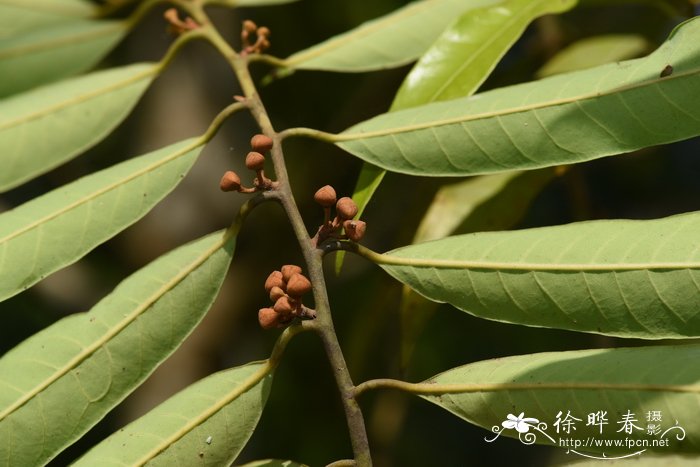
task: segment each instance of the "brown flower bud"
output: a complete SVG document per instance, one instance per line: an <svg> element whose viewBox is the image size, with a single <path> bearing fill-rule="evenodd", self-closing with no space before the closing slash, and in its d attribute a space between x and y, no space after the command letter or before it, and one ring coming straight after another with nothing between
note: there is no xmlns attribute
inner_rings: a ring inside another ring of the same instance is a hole
<svg viewBox="0 0 700 467"><path fill-rule="evenodd" d="M264 329L271 329L277 327L279 324L280 316L276 313L274 309L270 308L261 308L258 313L258 318L260 326Z"/></svg>
<svg viewBox="0 0 700 467"><path fill-rule="evenodd" d="M257 29L257 34L258 36L269 37L271 33L269 28L265 27L266 26L262 26Z"/></svg>
<svg viewBox="0 0 700 467"><path fill-rule="evenodd" d="M251 142L251 148L255 151L260 153L264 153L270 151L273 146L273 140L269 137L265 135L261 134L257 134L252 137Z"/></svg>
<svg viewBox="0 0 700 467"><path fill-rule="evenodd" d="M235 172L231 171L227 171L223 176L220 182L220 189L225 192L236 191L240 190L241 186L241 181L239 176Z"/></svg>
<svg viewBox="0 0 700 467"><path fill-rule="evenodd" d="M314 200L320 205L325 208L332 207L336 202L336 192L333 187L329 185L325 185L316 192L314 196Z"/></svg>
<svg viewBox="0 0 700 467"><path fill-rule="evenodd" d="M245 164L248 169L257 171L264 169L265 158L261 153L252 151L248 153L246 157Z"/></svg>
<svg viewBox="0 0 700 467"><path fill-rule="evenodd" d="M343 223L343 227L349 239L355 242L360 241L363 237L365 233L366 229L366 222L359 220L347 220Z"/></svg>
<svg viewBox="0 0 700 467"><path fill-rule="evenodd" d="M270 289L269 293L269 297L271 301L271 302L275 303L278 299L285 295L285 293L283 289L277 286L275 286Z"/></svg>
<svg viewBox="0 0 700 467"><path fill-rule="evenodd" d="M285 283L285 285L294 274L299 274L303 271L302 270L299 266L293 265L286 265L281 268L281 272L283 279ZM286 287L281 287L284 288L286 291Z"/></svg>
<svg viewBox="0 0 700 467"><path fill-rule="evenodd" d="M284 283L282 272L278 271L273 271L268 277L265 282L265 289L269 294L274 287L278 287L284 290L285 286L285 281Z"/></svg>
<svg viewBox="0 0 700 467"><path fill-rule="evenodd" d="M281 297L275 302L274 307L274 311L279 314L283 316L287 316L294 313L295 307L290 301L286 295Z"/></svg>
<svg viewBox="0 0 700 467"><path fill-rule="evenodd" d="M287 293L294 297L300 297L307 293L311 290L311 284L309 280L303 275L298 273L291 276L287 283Z"/></svg>
<svg viewBox="0 0 700 467"><path fill-rule="evenodd" d="M249 33L253 33L257 30L257 26L253 21L249 20L244 20L242 26L243 30Z"/></svg>
<svg viewBox="0 0 700 467"><path fill-rule="evenodd" d="M352 199L348 197L344 197L339 199L336 205L336 210L338 215L342 220L346 220L351 219L356 215L358 211L358 207Z"/></svg>

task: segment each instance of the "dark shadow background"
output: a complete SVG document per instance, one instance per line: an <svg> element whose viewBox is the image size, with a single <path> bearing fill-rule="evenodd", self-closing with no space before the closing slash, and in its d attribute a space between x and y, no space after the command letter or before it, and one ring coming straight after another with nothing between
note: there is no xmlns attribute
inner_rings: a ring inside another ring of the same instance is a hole
<svg viewBox="0 0 700 467"><path fill-rule="evenodd" d="M219 192L218 182L225 169L246 173L242 162L255 127L248 115L238 114L224 125L181 185L146 217L74 265L56 273L28 291L2 303L1 352L67 314L89 309L121 280L168 250L229 224L244 196ZM65 465L92 445L179 390L215 371L267 357L278 332L264 332L257 326L257 309L269 303L262 286L268 273L286 263L302 263L297 246L280 207L266 204L255 211L244 226L229 276L212 310L185 343L149 380L76 445L57 458L51 465ZM616 218L653 218L700 209L700 141L696 139L578 165L546 187L517 228L560 224L587 219ZM8 209L83 175L202 132L239 89L227 65L207 43L191 43L152 86L131 115L111 136L82 156L33 182L0 196L0 210ZM293 459L316 467L351 455L344 417L323 351L314 335L300 335L288 348L259 426L237 463L263 458ZM376 466L544 465L553 454L550 448L527 446L506 438L489 445L482 440L489 434L420 399L389 391L364 394L362 401ZM355 382L378 377L399 377L399 285L372 264L350 256L341 276L334 276L332 256L327 260L329 289L336 325ZM688 2L603 2L588 0L581 9L556 18L546 17L535 22L495 71L482 90L529 80L549 56L577 39L604 33L642 33L656 47L675 25L693 12ZM406 380L418 381L458 365L484 359L525 353L640 344L634 341L560 331L519 327L479 319L442 305L419 340ZM260 89L277 130L302 125L335 132L386 110L409 67L394 70L357 74L299 72ZM284 57L407 3L401 0L348 1L304 0L293 4L253 9L211 9L216 24L235 44L241 20L248 18L272 29L272 55ZM365 245L381 251L409 243L421 216L440 184L454 180L423 179L392 174L387 177L363 217L369 225ZM322 221L322 212L312 201L314 190L331 183L341 196L351 194L361 162L331 145L295 139L284 144L291 178L309 232ZM101 65L107 67L160 58L173 38L165 32L161 8L154 11ZM265 65L254 65L255 76L262 79L269 70Z"/></svg>

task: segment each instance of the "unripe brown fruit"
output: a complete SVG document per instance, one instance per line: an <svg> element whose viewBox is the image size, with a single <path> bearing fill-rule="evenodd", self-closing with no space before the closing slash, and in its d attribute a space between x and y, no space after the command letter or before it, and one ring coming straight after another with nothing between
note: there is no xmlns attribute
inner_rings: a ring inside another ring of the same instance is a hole
<svg viewBox="0 0 700 467"><path fill-rule="evenodd" d="M246 157L245 163L247 168L251 170L261 170L264 168L265 158L260 152L250 151Z"/></svg>
<svg viewBox="0 0 700 467"><path fill-rule="evenodd" d="M358 211L358 207L352 199L348 197L344 197L339 199L336 205L336 210L338 215L342 220L346 220L351 219L356 215Z"/></svg>
<svg viewBox="0 0 700 467"><path fill-rule="evenodd" d="M314 196L314 200L320 205L325 208L329 208L333 206L336 202L336 192L332 186L326 185L321 188L316 192Z"/></svg>
<svg viewBox="0 0 700 467"><path fill-rule="evenodd" d="M251 148L255 151L260 153L264 153L270 151L273 146L273 140L269 137L265 135L261 134L257 134L252 137L251 142Z"/></svg>
<svg viewBox="0 0 700 467"><path fill-rule="evenodd" d="M270 289L269 293L269 297L272 303L276 302L279 298L280 298L285 295L285 293L283 289L277 286L275 286Z"/></svg>
<svg viewBox="0 0 700 467"><path fill-rule="evenodd" d="M261 308L258 313L258 318L260 326L264 329L271 329L277 327L279 323L280 318L273 308Z"/></svg>
<svg viewBox="0 0 700 467"><path fill-rule="evenodd" d="M283 316L287 316L288 315L293 314L295 308L292 303L290 303L289 299L286 295L281 297L275 302L274 307L274 311L279 314Z"/></svg>
<svg viewBox="0 0 700 467"><path fill-rule="evenodd" d="M365 233L366 229L366 222L359 220L347 220L343 223L343 227L349 239L356 242L360 241L363 237Z"/></svg>
<svg viewBox="0 0 700 467"><path fill-rule="evenodd" d="M273 287L278 287L284 290L285 286L285 282L283 278L282 272L278 271L273 271L268 277L265 282L265 288L266 292L270 293Z"/></svg>
<svg viewBox="0 0 700 467"><path fill-rule="evenodd" d="M283 278L285 285L294 274L300 274L302 271L301 267L294 265L286 265L281 268L282 279ZM282 288L286 290L286 287L282 287Z"/></svg>
<svg viewBox="0 0 700 467"><path fill-rule="evenodd" d="M220 189L225 192L236 191L240 190L241 186L241 181L239 176L235 172L231 171L227 171L223 176L220 182Z"/></svg>
<svg viewBox="0 0 700 467"><path fill-rule="evenodd" d="M294 297L300 297L307 293L311 290L311 283L304 275L300 274L293 274L287 282L287 293Z"/></svg>

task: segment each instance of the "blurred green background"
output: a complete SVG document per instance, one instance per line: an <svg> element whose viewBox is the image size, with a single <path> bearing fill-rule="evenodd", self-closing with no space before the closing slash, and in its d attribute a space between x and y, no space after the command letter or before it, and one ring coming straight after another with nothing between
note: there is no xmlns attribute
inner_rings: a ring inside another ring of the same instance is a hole
<svg viewBox="0 0 700 467"><path fill-rule="evenodd" d="M224 125L182 184L140 222L92 252L84 260L53 275L26 292L0 304L4 318L0 334L1 353L64 315L89 309L124 278L164 252L229 224L245 196L218 191L218 180L226 169L247 175L242 162L255 129L248 115L238 114ZM350 256L340 277L333 274L333 256L326 259L329 292L336 326L354 381L387 376L416 382L455 366L483 359L535 352L636 345L635 341L482 321L443 304L418 339L413 357L405 373L400 367L399 302L402 288L374 265ZM83 439L50 464L65 465L95 443L181 389L212 372L267 357L278 332L264 332L257 326L257 309L269 303L262 286L268 273L284 264L302 262L282 209L275 205L263 205L249 217L242 232L231 271L212 310L183 346L139 389ZM575 166L552 182L539 194L516 229L603 218L651 218L700 209L700 141L696 139ZM0 209L5 210L91 172L204 131L215 114L239 91L230 69L211 47L203 43L190 43L149 90L128 119L111 136L79 158L30 183L0 196ZM418 398L389 390L366 394L361 398L376 466L544 465L561 459L561 452L502 438L491 444L483 441L489 434ZM344 417L320 341L313 335L301 335L292 342L277 373L270 398L258 428L237 463L262 458L293 459L315 467L351 455ZM566 15L537 19L499 66L481 90L532 80L536 72L556 51L580 39L606 33L642 34L654 49L677 23L694 13L689 1L587 1ZM278 130L302 125L335 132L386 110L409 67L360 75L301 71L259 89ZM235 45L242 19L250 19L273 30L271 54L284 57L408 3L400 0L303 0L286 5L233 11L220 8L210 10L216 24ZM409 243L437 188L453 180L425 179L389 174L364 215L369 228L364 244L380 252ZM321 185L333 184L340 196L351 195L361 162L332 146L302 139L284 143L294 192L311 233L322 221L322 213L311 197ZM101 68L160 58L173 39L166 30L161 7L153 11L102 64ZM263 64L253 65L254 75L260 80L271 70Z"/></svg>

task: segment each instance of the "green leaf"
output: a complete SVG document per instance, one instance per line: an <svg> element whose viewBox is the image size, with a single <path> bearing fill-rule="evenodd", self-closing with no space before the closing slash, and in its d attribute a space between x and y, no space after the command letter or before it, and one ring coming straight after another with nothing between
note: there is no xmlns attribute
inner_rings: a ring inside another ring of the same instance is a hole
<svg viewBox="0 0 700 467"><path fill-rule="evenodd" d="M76 261L100 244L138 220L178 184L194 163L204 142L201 138L192 138L127 161L83 178L24 204L0 215L0 301L10 297L29 287L51 273Z"/></svg>
<svg viewBox="0 0 700 467"><path fill-rule="evenodd" d="M292 3L299 0L216 0L209 2L213 4L218 4L223 6L234 7L252 7L272 5Z"/></svg>
<svg viewBox="0 0 700 467"><path fill-rule="evenodd" d="M240 467L308 467L304 464L300 464L293 461L285 460L287 461L272 459L267 459L265 460L255 461L241 465Z"/></svg>
<svg viewBox="0 0 700 467"><path fill-rule="evenodd" d="M700 457L687 455L655 455L646 453L642 456L638 457L631 463L630 459L623 459L615 460L611 459L606 461L605 465L632 467L656 467L660 466L669 467L694 467L700 464ZM564 464L570 467L600 467L600 459L587 459ZM551 466L562 465L557 463L552 463Z"/></svg>
<svg viewBox="0 0 700 467"><path fill-rule="evenodd" d="M96 5L86 0L0 0L0 38L13 36L25 31L39 28L50 24L91 17L96 13L97 9Z"/></svg>
<svg viewBox="0 0 700 467"><path fill-rule="evenodd" d="M51 25L10 38L4 38L0 44L0 74L3 78L0 82L0 97L20 92L82 72L93 66L113 48L127 32L129 23L122 21L90 21L80 20Z"/></svg>
<svg viewBox="0 0 700 467"><path fill-rule="evenodd" d="M139 419L115 433L87 453L73 465L78 466L109 466L140 465L167 466L208 465L219 466L230 465L243 448L255 429L269 394L272 377L266 362L258 362L216 373L192 385L166 401Z"/></svg>
<svg viewBox="0 0 700 467"><path fill-rule="evenodd" d="M284 60L284 66L294 69L309 69L348 72L361 72L396 67L409 63L422 55L449 24L458 16L472 9L503 2L503 0L472 0L468 2L461 0L424 0L413 2L382 17L369 21L350 31L333 37L321 43L294 54Z"/></svg>
<svg viewBox="0 0 700 467"><path fill-rule="evenodd" d="M208 236L161 257L131 276L88 312L69 316L23 342L0 359L0 456L9 465L42 465L83 434L144 380L165 358L173 352L200 321L214 300L228 269L236 239L233 231L225 235L219 233Z"/></svg>
<svg viewBox="0 0 700 467"><path fill-rule="evenodd" d="M472 95L493 70L498 62L522 34L531 21L545 14L561 13L570 9L576 4L577 0L512 0L469 11L463 15L444 32L420 59L403 82L395 98L393 107L402 109L433 102Z"/></svg>
<svg viewBox="0 0 700 467"><path fill-rule="evenodd" d="M580 70L640 56L649 49L649 43L643 36L631 34L610 34L596 36L580 40L560 51L543 66L536 74L540 78L568 72Z"/></svg>
<svg viewBox="0 0 700 467"><path fill-rule="evenodd" d="M663 438L669 440L668 446L628 449L597 447L592 442L580 452L630 453L646 449L664 452L700 452L700 422L697 417L700 375L696 366L687 364L700 358L700 345L681 346L665 346L544 353L502 358L474 363L449 370L430 379L421 388L435 387L424 398L468 421L489 430L500 430L504 436L517 437L519 432L501 426L508 414L529 416L547 424L542 430L556 441L567 438L585 441L590 437L598 439L662 439L658 436L646 435L646 414L651 411L660 411L662 419L659 423L664 431L678 423L687 436L681 441L676 439L679 429L670 430ZM560 410L563 418L569 413L582 421L574 422L576 431L556 433L554 423ZM628 411L637 416L635 425L644 428L627 434L618 423ZM588 414L606 410L608 425L598 426L586 426ZM537 443L552 444L543 433L533 428L530 436L535 436ZM485 434L489 440L496 434Z"/></svg>
<svg viewBox="0 0 700 467"><path fill-rule="evenodd" d="M388 273L431 300L450 303L460 309L483 318L527 325L650 339L691 337L700 336L700 250L697 246L697 232L700 227L700 212L647 221L616 220L612 221L596 221L508 232L489 232L463 235L401 248L375 258Z"/></svg>
<svg viewBox="0 0 700 467"><path fill-rule="evenodd" d="M140 97L161 69L159 64L143 63L93 73L23 93L0 101L0 166L4 167L0 175L0 192L13 188L69 160L101 140L127 116Z"/></svg>
<svg viewBox="0 0 700 467"><path fill-rule="evenodd" d="M436 194L429 208L416 231L413 244L441 238L454 234L501 230L510 228L520 221L534 198L557 173L557 169L547 168L525 172L508 172L476 177L442 187ZM401 318L401 353L402 367L407 368L416 342L426 324L438 308L438 304L426 299L404 286L399 311Z"/></svg>
<svg viewBox="0 0 700 467"><path fill-rule="evenodd" d="M471 175L574 163L692 137L700 134L700 108L693 103L700 98L700 47L697 38L700 33L700 18L695 18L678 27L664 45L648 57L599 67L496 90L467 98L435 103L401 111L384 114L355 126L334 138L339 146L368 162L389 170L416 175L445 176Z"/></svg>

